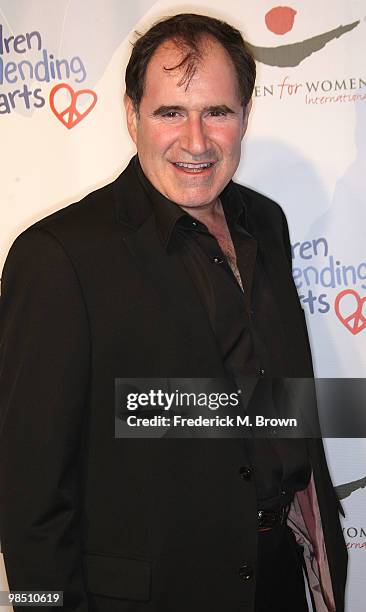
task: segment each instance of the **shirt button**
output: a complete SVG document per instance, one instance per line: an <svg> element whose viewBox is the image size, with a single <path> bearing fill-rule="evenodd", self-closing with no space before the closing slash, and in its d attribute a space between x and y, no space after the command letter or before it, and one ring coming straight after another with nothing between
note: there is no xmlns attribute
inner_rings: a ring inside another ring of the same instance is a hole
<svg viewBox="0 0 366 612"><path fill-rule="evenodd" d="M286 491L284 488L282 491L281 489L281 495L284 496L285 496L287 492Z"/></svg>
<svg viewBox="0 0 366 612"><path fill-rule="evenodd" d="M260 376L264 376L265 372L266 371L262 368L259 369L259 374Z"/></svg>
<svg viewBox="0 0 366 612"><path fill-rule="evenodd" d="M252 470L250 467L246 466L242 466L239 470L239 474L241 479L248 480L250 480L252 475Z"/></svg>
<svg viewBox="0 0 366 612"><path fill-rule="evenodd" d="M251 579L253 575L253 571L252 567L245 563L239 568L239 575L242 580L246 581Z"/></svg>
<svg viewBox="0 0 366 612"><path fill-rule="evenodd" d="M216 256L212 258L213 263L218 264L224 263L223 262L224 260L220 257L218 256Z"/></svg>
<svg viewBox="0 0 366 612"><path fill-rule="evenodd" d="M196 227L197 226L197 222L196 221L192 221L192 226Z"/></svg>

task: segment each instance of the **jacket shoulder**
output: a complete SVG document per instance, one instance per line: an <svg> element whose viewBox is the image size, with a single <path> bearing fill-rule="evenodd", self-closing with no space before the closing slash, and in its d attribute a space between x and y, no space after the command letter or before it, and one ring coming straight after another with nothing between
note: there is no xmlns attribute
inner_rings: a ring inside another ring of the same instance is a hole
<svg viewBox="0 0 366 612"><path fill-rule="evenodd" d="M90 253L95 247L106 240L116 226L115 200L113 187L114 181L90 193L77 202L71 204L35 222L18 235L9 252L20 249L22 244L34 257L34 250L37 245L41 245L45 255L47 251L46 247L47 243L51 247L52 243L58 242L62 249L71 256ZM47 234L51 241L46 239Z"/></svg>
<svg viewBox="0 0 366 612"><path fill-rule="evenodd" d="M66 255L69 260L77 261L81 258L88 260L98 248L104 248L117 228L115 212L114 181L90 193L77 202L71 204L35 222L18 235L11 246L4 264L3 275L10 269L22 267L29 259L29 265L34 265L42 259L47 260L51 263L56 259Z"/></svg>
<svg viewBox="0 0 366 612"><path fill-rule="evenodd" d="M282 208L276 201L261 193L246 186L234 182L235 187L239 192L245 203L250 215L263 220L268 219L269 221L273 221L277 220L283 222L286 218Z"/></svg>
<svg viewBox="0 0 366 612"><path fill-rule="evenodd" d="M80 200L69 205L41 219L33 224L25 231L34 230L43 230L51 233L55 233L83 229L89 229L95 224L99 225L105 223L111 222L115 219L114 210L114 201L113 186L113 182L91 192Z"/></svg>
<svg viewBox="0 0 366 612"><path fill-rule="evenodd" d="M245 204L249 226L255 233L259 233L266 237L267 240L276 241L284 250L290 269L292 266L292 258L290 237L287 220L284 212L279 204L270 198L248 187L234 183L240 194Z"/></svg>

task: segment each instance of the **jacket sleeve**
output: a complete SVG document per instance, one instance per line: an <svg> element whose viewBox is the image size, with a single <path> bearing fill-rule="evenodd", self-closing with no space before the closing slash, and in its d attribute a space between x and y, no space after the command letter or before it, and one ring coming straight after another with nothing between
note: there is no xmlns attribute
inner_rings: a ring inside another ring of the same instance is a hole
<svg viewBox="0 0 366 612"><path fill-rule="evenodd" d="M283 237L283 239L287 260L288 260L291 271L292 271L292 249L291 245L288 225L286 217L282 209L280 208L281 215L282 219Z"/></svg>
<svg viewBox="0 0 366 612"><path fill-rule="evenodd" d="M60 243L47 230L29 229L18 238L11 249L4 267L0 305L0 538L10 590L60 590L64 592L64 611L87 612L87 605L82 572L80 506L82 436L88 386L90 345L88 319L79 282L70 260Z"/></svg>

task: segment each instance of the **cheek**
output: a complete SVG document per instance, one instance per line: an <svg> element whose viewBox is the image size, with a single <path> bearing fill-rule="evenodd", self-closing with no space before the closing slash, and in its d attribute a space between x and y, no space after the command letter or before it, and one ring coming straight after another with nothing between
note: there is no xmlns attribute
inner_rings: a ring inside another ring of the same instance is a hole
<svg viewBox="0 0 366 612"><path fill-rule="evenodd" d="M229 155L234 154L238 150L240 150L241 140L241 132L238 126L230 126L223 128L216 128L212 130L210 136L213 142L215 142L217 146L219 146L223 153Z"/></svg>
<svg viewBox="0 0 366 612"><path fill-rule="evenodd" d="M147 145L149 149L155 152L164 153L175 143L178 137L177 130L174 130L170 127L163 125L157 125L155 126L150 126L144 131L143 135L143 139Z"/></svg>

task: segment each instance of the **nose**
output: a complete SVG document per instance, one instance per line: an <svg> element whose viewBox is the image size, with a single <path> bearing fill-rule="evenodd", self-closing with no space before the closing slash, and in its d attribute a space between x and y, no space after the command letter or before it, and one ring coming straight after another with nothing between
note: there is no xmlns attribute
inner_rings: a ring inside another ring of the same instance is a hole
<svg viewBox="0 0 366 612"><path fill-rule="evenodd" d="M207 132L207 128L203 123L202 118L198 115L188 117L182 132L180 144L182 149L188 152L192 156L199 156L210 150L209 140Z"/></svg>

